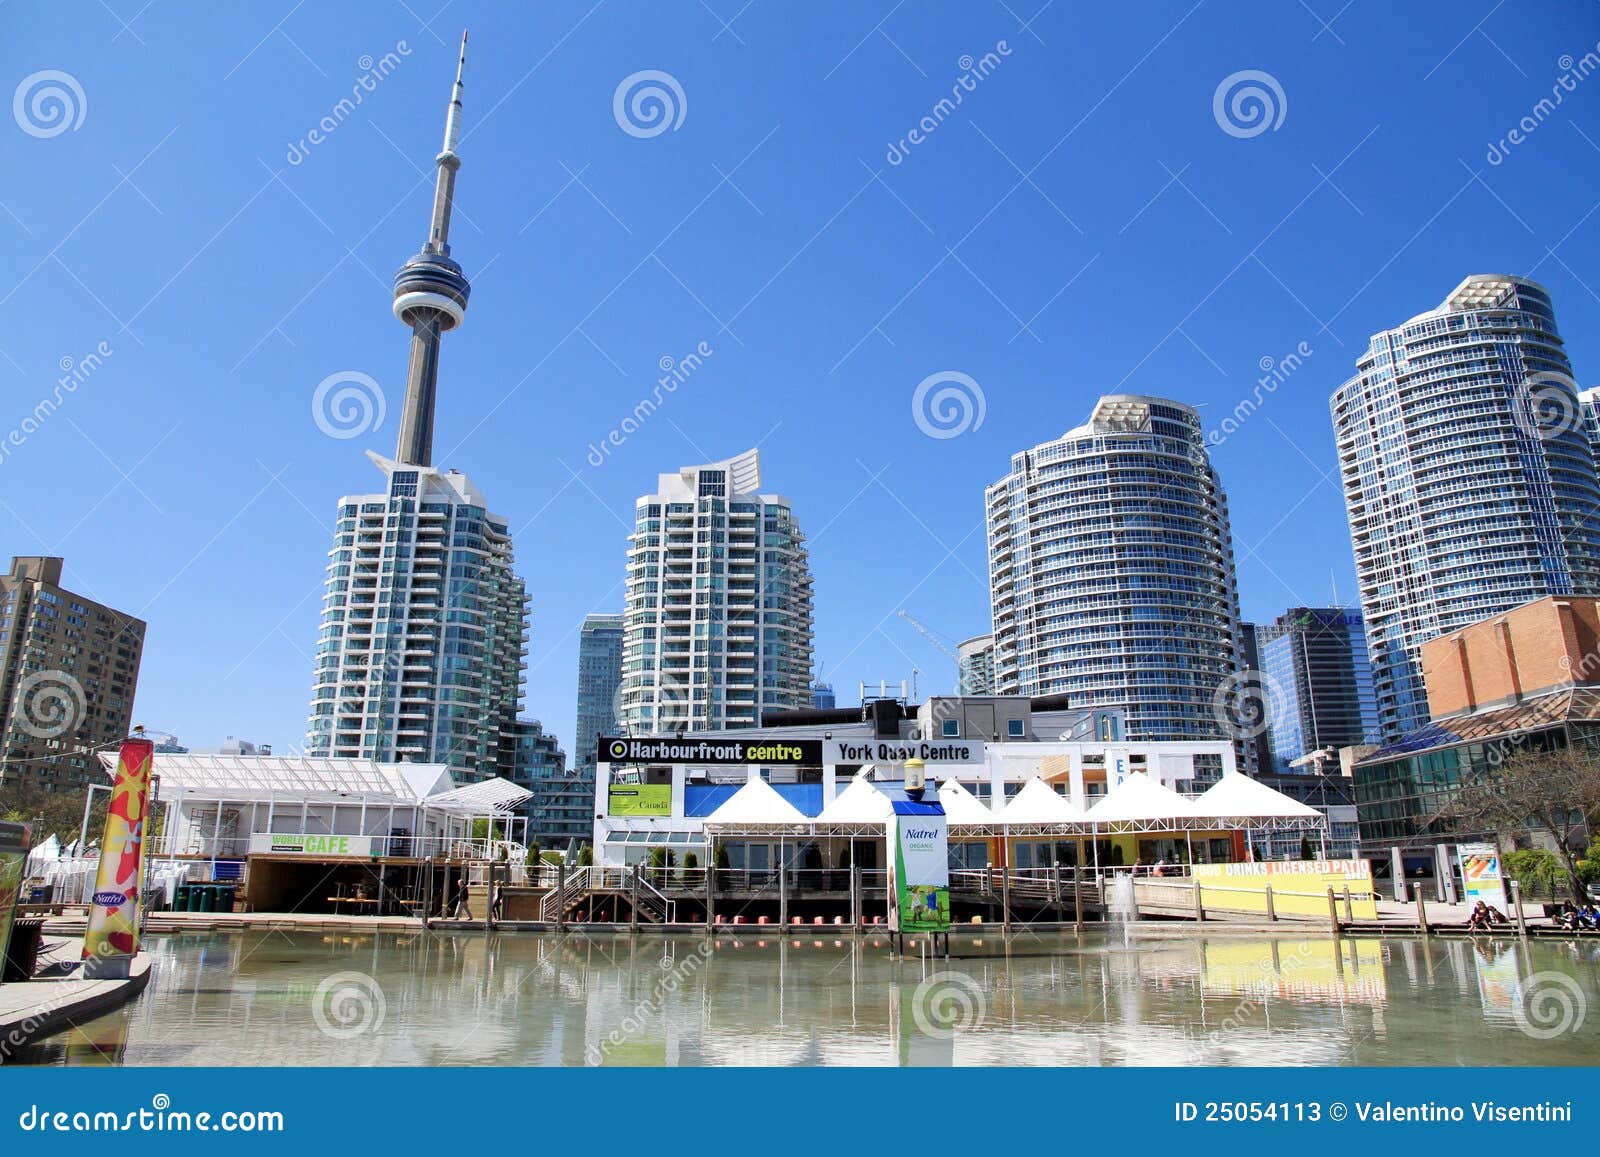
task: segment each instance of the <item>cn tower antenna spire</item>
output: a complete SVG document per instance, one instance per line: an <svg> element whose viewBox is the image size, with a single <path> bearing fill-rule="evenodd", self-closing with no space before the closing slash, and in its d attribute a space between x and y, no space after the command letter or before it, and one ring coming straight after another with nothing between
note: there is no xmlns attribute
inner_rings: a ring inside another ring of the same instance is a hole
<svg viewBox="0 0 1600 1157"><path fill-rule="evenodd" d="M430 466L441 335L462 322L471 288L459 265L450 257L449 232L456 176L461 163L456 151L459 144L467 37L463 32L458 67L446 118L443 146L436 158L437 171L430 233L422 251L406 262L396 275L393 306L396 317L412 329L412 342L396 460L405 465Z"/></svg>

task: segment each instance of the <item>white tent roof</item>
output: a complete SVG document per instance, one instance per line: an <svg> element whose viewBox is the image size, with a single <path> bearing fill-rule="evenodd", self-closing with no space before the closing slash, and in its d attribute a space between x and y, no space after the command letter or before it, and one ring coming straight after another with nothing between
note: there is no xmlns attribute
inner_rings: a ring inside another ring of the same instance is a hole
<svg viewBox="0 0 1600 1157"><path fill-rule="evenodd" d="M428 808L472 816L504 815L531 797L534 793L502 778L491 778L429 796L424 802Z"/></svg>
<svg viewBox="0 0 1600 1157"><path fill-rule="evenodd" d="M531 793L497 777L457 788L448 765L385 763L359 759L156 752L151 768L159 783L157 797L167 800L247 802L291 799L317 803L417 806L475 816L499 814L530 797ZM102 752L99 759L106 770L115 771L117 752Z"/></svg>
<svg viewBox="0 0 1600 1157"><path fill-rule="evenodd" d="M955 779L946 779L937 785L938 799L944 809L949 827L953 829L979 827L990 828L1000 823L1000 817Z"/></svg>
<svg viewBox="0 0 1600 1157"><path fill-rule="evenodd" d="M1007 826L1076 824L1084 821L1085 815L1038 777L1028 781L1008 803L996 818Z"/></svg>
<svg viewBox="0 0 1600 1157"><path fill-rule="evenodd" d="M764 779L757 777L751 779L704 820L706 828L715 827L762 828L806 827L811 821L774 790Z"/></svg>
<svg viewBox="0 0 1600 1157"><path fill-rule="evenodd" d="M1205 817L1234 821L1286 819L1321 820L1322 813L1240 772L1234 772L1226 775L1193 802L1197 813Z"/></svg>
<svg viewBox="0 0 1600 1157"><path fill-rule="evenodd" d="M1087 811L1087 820L1101 824L1144 824L1171 820L1176 824L1186 824L1203 816L1193 802L1152 779L1146 773L1132 773Z"/></svg>
<svg viewBox="0 0 1600 1157"><path fill-rule="evenodd" d="M893 807L888 798L865 775L857 774L837 796L824 807L815 820L816 825L845 824L883 825L893 817Z"/></svg>

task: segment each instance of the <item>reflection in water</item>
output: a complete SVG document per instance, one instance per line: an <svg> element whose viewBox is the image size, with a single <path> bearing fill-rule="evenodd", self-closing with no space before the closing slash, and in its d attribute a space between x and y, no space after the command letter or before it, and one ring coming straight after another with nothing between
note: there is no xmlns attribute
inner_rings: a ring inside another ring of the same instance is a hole
<svg viewBox="0 0 1600 1157"><path fill-rule="evenodd" d="M1147 924L1137 937L954 935L951 959L928 956L925 941L895 960L885 939L700 938L248 932L157 937L150 944L157 966L151 988L129 1008L32 1046L19 1060L47 1064L239 1065L981 1065L1592 1064L1600 1062L1600 1018L1583 1015L1600 990L1600 971L1589 944L1540 941L1262 939L1159 931Z"/></svg>

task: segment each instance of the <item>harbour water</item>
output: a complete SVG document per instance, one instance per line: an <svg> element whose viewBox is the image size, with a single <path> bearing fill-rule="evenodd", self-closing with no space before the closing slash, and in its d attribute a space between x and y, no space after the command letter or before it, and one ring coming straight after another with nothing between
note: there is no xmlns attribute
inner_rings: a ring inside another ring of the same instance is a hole
<svg viewBox="0 0 1600 1157"><path fill-rule="evenodd" d="M17 1062L47 1065L1160 1065L1555 1065L1600 1063L1600 942L1265 938L1150 931L1130 935L953 935L950 958L926 956L926 941L897 961L883 938L619 937L258 931L157 937L149 941L156 977L144 995L126 1009L21 1050Z"/></svg>

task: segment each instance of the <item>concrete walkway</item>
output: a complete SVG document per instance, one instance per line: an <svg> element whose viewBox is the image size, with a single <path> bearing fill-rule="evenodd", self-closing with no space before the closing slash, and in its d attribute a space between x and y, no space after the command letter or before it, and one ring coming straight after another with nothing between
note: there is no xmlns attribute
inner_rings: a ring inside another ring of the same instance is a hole
<svg viewBox="0 0 1600 1157"><path fill-rule="evenodd" d="M0 985L0 1066L12 1059L16 1051L29 1041L54 1034L97 1018L131 1000L147 986L152 972L149 957L141 956L134 960L128 980L87 980L80 977L76 968L59 977L50 976ZM55 941L46 943L56 960L77 960L81 955L81 941Z"/></svg>

